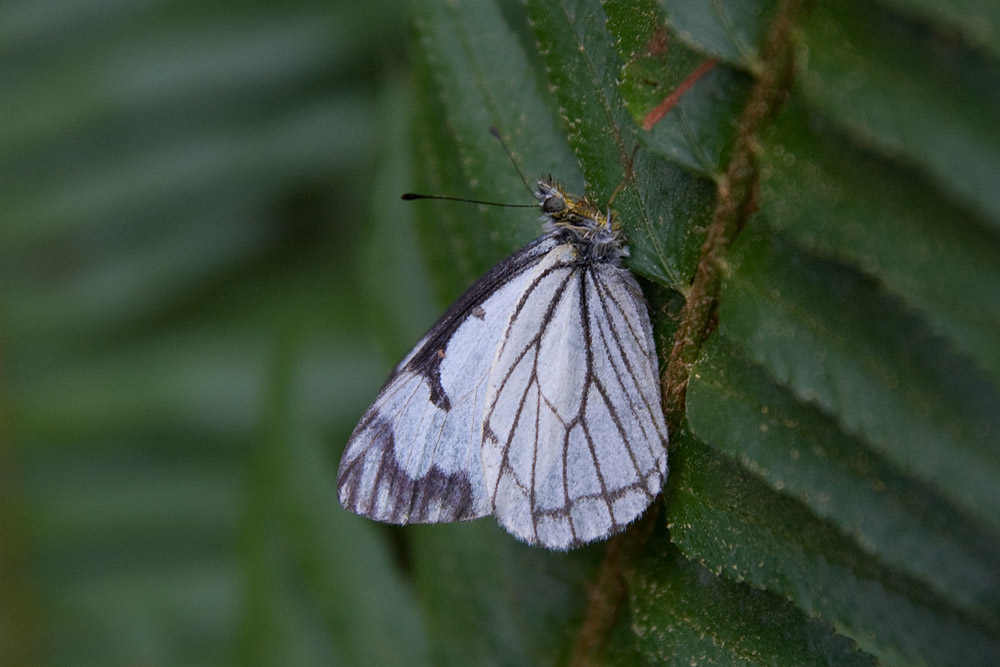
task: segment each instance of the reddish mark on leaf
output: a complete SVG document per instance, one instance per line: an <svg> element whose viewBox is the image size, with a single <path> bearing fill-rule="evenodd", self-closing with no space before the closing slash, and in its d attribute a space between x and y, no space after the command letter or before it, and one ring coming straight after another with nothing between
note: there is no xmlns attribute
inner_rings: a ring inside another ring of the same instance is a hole
<svg viewBox="0 0 1000 667"><path fill-rule="evenodd" d="M669 34L666 29L662 27L658 27L650 38L646 45L646 55L652 57L663 56L667 51Z"/></svg>
<svg viewBox="0 0 1000 667"><path fill-rule="evenodd" d="M717 63L717 59L711 59L704 62L675 89L659 104L646 115L643 124L643 129L647 131L651 130L676 104L680 98L686 91L692 87L697 80L714 68Z"/></svg>

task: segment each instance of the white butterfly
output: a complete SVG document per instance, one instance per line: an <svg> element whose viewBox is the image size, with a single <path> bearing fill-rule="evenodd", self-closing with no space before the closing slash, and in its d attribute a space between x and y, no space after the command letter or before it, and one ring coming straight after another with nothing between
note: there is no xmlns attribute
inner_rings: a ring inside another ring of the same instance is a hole
<svg viewBox="0 0 1000 667"><path fill-rule="evenodd" d="M660 403L658 366L646 303L633 276L620 262L628 254L616 222L585 199L572 198L550 180L540 180L535 193L542 211L544 234L491 269L451 307L397 367L352 434L340 464L338 482L340 503L347 509L376 520L399 524L461 521L493 514L511 534L531 544L561 550L610 536L638 517L659 493L667 473L667 431Z"/></svg>

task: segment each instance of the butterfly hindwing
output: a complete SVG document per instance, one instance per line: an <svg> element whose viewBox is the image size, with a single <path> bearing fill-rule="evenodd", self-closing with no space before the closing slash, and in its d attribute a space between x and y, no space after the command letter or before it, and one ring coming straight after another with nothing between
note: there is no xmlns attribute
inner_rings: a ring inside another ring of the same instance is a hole
<svg viewBox="0 0 1000 667"><path fill-rule="evenodd" d="M473 519L492 512L483 477L481 433L487 378L501 337L530 270L555 244L544 235L502 262L480 279L450 308L397 367L349 439L338 473L339 502L347 509L376 520L393 523L425 523Z"/></svg>
<svg viewBox="0 0 1000 667"><path fill-rule="evenodd" d="M533 270L502 337L485 398L483 449L486 485L494 513L507 530L527 542L561 550L613 534L638 517L659 491L666 473L666 428L660 408L657 367L650 324L640 289L629 272L611 264L580 262L569 245L561 245L548 254Z"/></svg>

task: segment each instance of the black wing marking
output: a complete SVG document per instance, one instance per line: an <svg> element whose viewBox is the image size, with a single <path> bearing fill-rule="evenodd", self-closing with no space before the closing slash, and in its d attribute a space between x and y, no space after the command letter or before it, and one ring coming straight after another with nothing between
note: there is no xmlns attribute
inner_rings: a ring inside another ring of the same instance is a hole
<svg viewBox="0 0 1000 667"><path fill-rule="evenodd" d="M489 271L460 297L395 369L353 433L342 458L338 475L339 500L346 509L377 520L394 523L456 521L490 514L490 504L485 490L481 451L483 411L487 378L500 340L530 269L557 244L548 234L525 246Z"/></svg>
<svg viewBox="0 0 1000 667"><path fill-rule="evenodd" d="M431 389L431 399L439 409L448 410L450 401L440 384L440 365L444 358L441 354L459 326L471 316L484 321L486 313L483 303L502 286L509 283L533 265L556 244L550 236L542 236L522 248L495 266L477 281L453 303L397 367L387 381L387 386L396 374L405 368L420 373L426 377Z"/></svg>

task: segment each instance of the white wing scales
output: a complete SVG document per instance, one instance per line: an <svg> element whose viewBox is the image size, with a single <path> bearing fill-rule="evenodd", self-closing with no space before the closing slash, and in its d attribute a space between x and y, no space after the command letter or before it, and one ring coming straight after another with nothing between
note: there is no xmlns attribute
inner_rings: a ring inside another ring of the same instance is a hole
<svg viewBox="0 0 1000 667"><path fill-rule="evenodd" d="M480 442L487 376L491 367L493 355L530 268L555 244L544 236L493 269L464 294L398 366L353 433L342 458L338 476L338 493L342 507L370 518L391 523L432 523L476 518L491 513L482 472Z"/></svg>
<svg viewBox="0 0 1000 667"><path fill-rule="evenodd" d="M613 534L640 515L659 491L666 473L667 433L660 406L657 367L651 329L639 288L629 273L608 263L577 264L570 246L562 245L550 252L537 266L514 310L501 344L487 388L482 450L487 492L492 495L492 511L507 530L527 542L561 550Z"/></svg>

